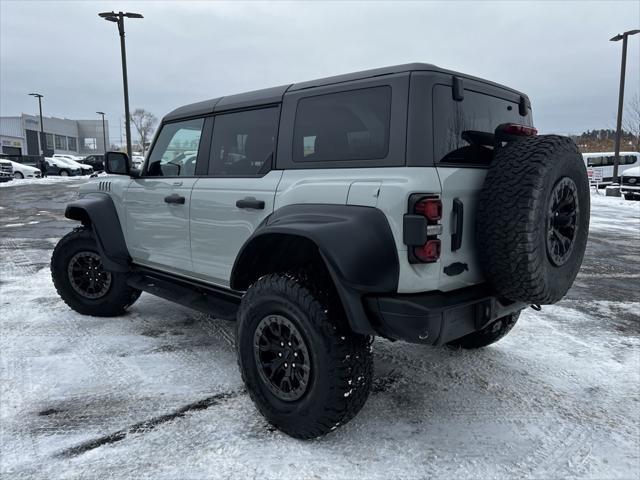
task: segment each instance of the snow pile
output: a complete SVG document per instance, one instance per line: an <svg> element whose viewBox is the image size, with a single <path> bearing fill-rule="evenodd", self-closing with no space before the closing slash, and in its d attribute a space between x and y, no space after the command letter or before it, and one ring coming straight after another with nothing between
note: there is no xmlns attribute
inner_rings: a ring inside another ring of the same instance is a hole
<svg viewBox="0 0 640 480"><path fill-rule="evenodd" d="M0 188L15 187L24 186L39 185L68 184L75 184L83 182L87 180L89 176L74 177L56 176L49 176L42 178L35 178L15 179L11 181L0 183Z"/></svg>

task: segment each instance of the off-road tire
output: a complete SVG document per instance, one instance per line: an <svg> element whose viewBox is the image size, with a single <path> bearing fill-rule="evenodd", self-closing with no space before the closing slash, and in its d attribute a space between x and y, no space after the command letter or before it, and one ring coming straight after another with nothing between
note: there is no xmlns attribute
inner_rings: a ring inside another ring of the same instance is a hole
<svg viewBox="0 0 640 480"><path fill-rule="evenodd" d="M373 367L370 338L350 332L340 308L325 293L310 285L302 275L280 274L270 274L260 278L250 287L242 300L238 313L237 346L238 362L242 377L251 398L263 416L274 426L290 436L301 439L309 439L322 436L352 419L364 405L371 389ZM292 322L304 338L311 361L311 376L306 391L298 400L285 401L274 394L260 375L258 363L254 356L254 336L259 322L267 316L275 314L282 315Z"/></svg>
<svg viewBox="0 0 640 480"><path fill-rule="evenodd" d="M108 317L121 315L139 298L141 291L127 285L127 273L110 272L111 280L108 291L102 296L94 299L84 297L73 289L68 272L68 266L73 256L79 252L90 252L100 255L92 232L89 228L81 227L65 235L58 243L53 252L51 260L51 272L54 285L59 295L68 306L81 314L104 317Z"/></svg>
<svg viewBox="0 0 640 480"><path fill-rule="evenodd" d="M476 225L478 256L486 279L492 284L499 294L511 300L537 304L551 304L560 300L571 286L581 266L587 241L590 209L589 185L585 165L576 145L570 138L553 135L541 135L512 142L503 147L498 148L487 174L478 204ZM573 244L564 262L559 265L553 262L547 244L549 210L553 192L563 182L571 182L575 188L578 208Z"/></svg>
<svg viewBox="0 0 640 480"><path fill-rule="evenodd" d="M446 344L452 347L467 349L476 349L485 347L498 341L508 334L516 324L521 312L517 312L506 316L499 318L480 330L467 335Z"/></svg>

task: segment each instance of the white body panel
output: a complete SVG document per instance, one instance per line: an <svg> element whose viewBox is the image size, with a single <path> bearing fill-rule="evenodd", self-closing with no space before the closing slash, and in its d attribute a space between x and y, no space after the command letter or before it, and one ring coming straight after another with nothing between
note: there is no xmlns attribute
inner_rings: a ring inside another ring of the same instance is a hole
<svg viewBox="0 0 640 480"><path fill-rule="evenodd" d="M260 178L201 178L196 181L191 198L191 247L193 266L193 275L220 285L228 286L232 268L236 257L244 243L263 220L273 212L276 188L283 172L275 170ZM254 209L241 209L236 206L236 201L250 197L266 202L263 210Z"/></svg>
<svg viewBox="0 0 640 480"><path fill-rule="evenodd" d="M131 181L126 191L124 203L124 219L120 216L121 223L125 225L125 238L130 255L135 263L176 272L191 272L193 268L190 251L190 201L192 188L197 178L174 178L150 177ZM173 194L185 197L185 204L171 204L165 202L165 197Z"/></svg>
<svg viewBox="0 0 640 480"><path fill-rule="evenodd" d="M113 197L122 225L128 249L135 263L203 280L221 286L228 286L234 261L243 244L263 220L275 210L287 205L312 203L361 205L378 208L385 214L394 238L400 266L398 293L410 293L437 290L448 291L472 285L483 281L476 258L475 243L475 205L486 173L485 169L438 167L391 167L360 169L275 170L260 178L165 178L159 177L133 180L119 176L99 177L111 182L109 194ZM408 259L407 248L403 241L403 217L407 212L409 196L414 193L440 194L443 204L441 259L434 263L411 264ZM455 252L451 252L451 235L454 229L451 213L454 198L461 199L465 206L462 247ZM235 201L251 196L266 203L263 210L239 209ZM444 267L456 262L465 263L468 269L455 276L443 274ZM166 204L163 198L175 192L185 197L185 205ZM100 182L96 178L82 187L81 192L96 191Z"/></svg>

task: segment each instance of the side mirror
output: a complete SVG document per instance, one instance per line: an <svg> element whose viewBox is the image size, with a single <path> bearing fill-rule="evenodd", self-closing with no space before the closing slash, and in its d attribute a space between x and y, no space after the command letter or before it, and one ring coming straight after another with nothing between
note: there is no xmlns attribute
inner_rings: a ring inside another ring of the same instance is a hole
<svg viewBox="0 0 640 480"><path fill-rule="evenodd" d="M119 152L107 152L105 155L104 168L105 172L111 174L130 175L130 165L127 153Z"/></svg>

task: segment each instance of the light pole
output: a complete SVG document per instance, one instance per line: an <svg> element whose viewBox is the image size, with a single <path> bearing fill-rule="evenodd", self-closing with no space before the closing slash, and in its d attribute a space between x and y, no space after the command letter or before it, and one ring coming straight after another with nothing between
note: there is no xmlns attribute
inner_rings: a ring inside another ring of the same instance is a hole
<svg viewBox="0 0 640 480"><path fill-rule="evenodd" d="M105 113L100 111L96 112L96 113L102 116L102 120L103 140L104 152L106 155L107 149L106 137L105 120Z"/></svg>
<svg viewBox="0 0 640 480"><path fill-rule="evenodd" d="M41 98L43 98L43 95L36 93L29 93L29 95L37 98L39 106L40 128L40 143L41 153L43 158L45 157L46 139L44 132L43 125L43 118L42 111Z"/></svg>
<svg viewBox="0 0 640 480"><path fill-rule="evenodd" d="M124 18L143 18L142 14L118 11L117 13L112 11L100 13L98 15L108 21L117 23L120 39L122 63L124 92L125 110L125 126L126 132L127 154L131 159L132 151L131 142L130 119L129 106L128 87L126 57L125 36L124 23Z"/></svg>
<svg viewBox="0 0 640 480"><path fill-rule="evenodd" d="M627 45L628 36L640 33L640 30L631 30L620 34L619 34L610 39L610 41L623 41L621 67L618 108L616 132L613 175L612 182L617 185L618 182L618 175L621 134L623 109L624 93L626 67Z"/></svg>

